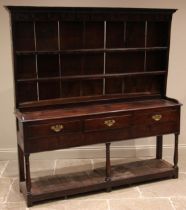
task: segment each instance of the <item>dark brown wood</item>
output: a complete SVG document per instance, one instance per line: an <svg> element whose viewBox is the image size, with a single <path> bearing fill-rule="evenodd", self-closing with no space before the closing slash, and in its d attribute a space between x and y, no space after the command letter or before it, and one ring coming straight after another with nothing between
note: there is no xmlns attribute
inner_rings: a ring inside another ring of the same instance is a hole
<svg viewBox="0 0 186 210"><path fill-rule="evenodd" d="M19 175L19 181L20 183L24 181L25 181L25 168L24 155L22 150L20 146L19 147L19 143L17 146L18 152L18 161Z"/></svg>
<svg viewBox="0 0 186 210"><path fill-rule="evenodd" d="M31 188L31 184L30 169L30 165L29 158L30 154L26 154L24 155L25 159L25 164L26 180L26 192L27 206L30 207L32 206L32 197Z"/></svg>
<svg viewBox="0 0 186 210"><path fill-rule="evenodd" d="M110 155L110 143L106 143L106 175L105 180L106 182L110 182L111 180L111 170Z"/></svg>
<svg viewBox="0 0 186 210"><path fill-rule="evenodd" d="M146 160L128 163L120 165L114 165L112 168L113 174L112 178L112 182L105 182L105 168L98 168L90 173L82 172L75 174L74 173L61 176L57 175L53 176L45 177L39 179L33 180L32 186L32 190L33 202L35 202L53 198L62 197L69 195L73 195L93 191L97 191L103 189L110 186L113 187L117 187L123 185L127 185L141 182L145 182L158 179L173 177L175 173L175 170L172 165L163 160L152 159ZM25 183L21 182L22 192L25 192Z"/></svg>
<svg viewBox="0 0 186 210"><path fill-rule="evenodd" d="M26 134L27 138L36 138L45 137L58 134L63 134L77 132L82 130L82 125L81 121L76 120L74 121L63 121L59 120L61 121L52 121L49 123L39 124L35 125L31 125L26 128Z"/></svg>
<svg viewBox="0 0 186 210"><path fill-rule="evenodd" d="M147 114L152 113L153 109L157 109L154 111L167 111L166 113L171 113L170 118L168 114L167 115L166 119L162 118L161 120L169 120L169 118L175 119L175 117L180 117L173 113L175 113L175 112L179 113L178 103L173 101L161 99L152 99L150 100L142 100L126 102L114 102L99 104L92 104L81 106L82 105L77 106L73 106L69 108L66 107L62 108L50 109L34 111L35 112L29 111L21 112L17 109L16 115L20 120L29 121L39 121L53 119L81 117L82 116L86 117L94 115L94 116L97 115L111 113L122 113L122 112L128 115L128 113L126 112L133 111L139 111L136 120L138 119L138 122L143 122L143 112L139 112L144 110L144 108L147 112L144 117L149 121L154 122Z"/></svg>
<svg viewBox="0 0 186 210"><path fill-rule="evenodd" d="M162 159L162 155L163 145L163 136L157 136L156 139L156 158L158 159Z"/></svg>
<svg viewBox="0 0 186 210"><path fill-rule="evenodd" d="M11 15L13 48L15 95L15 111L17 123L17 134L20 183L21 190L27 201L27 205L30 206L37 201L104 189L109 190L113 187L164 178L178 178L178 134L180 130L180 104L177 100L166 97L171 25L172 15L176 10L170 9L141 9L119 8L93 8L17 7L8 7ZM59 176L42 177L37 180L31 179L30 174L29 154L40 152L101 143L106 143L106 167L89 172L72 173L67 176ZM110 143L115 141L128 140L156 135L157 139L156 158L152 160L147 160L115 166L110 165ZM162 139L164 134L175 134L174 166L162 160Z"/></svg>
<svg viewBox="0 0 186 210"><path fill-rule="evenodd" d="M15 74L16 108L20 108L22 103L33 102L39 102L47 99L51 101L60 98L67 99L72 102L75 96L77 100L84 101L85 96L95 96L94 101L98 101L104 98L109 98L108 94L112 93L118 94L118 98L125 96L129 98L131 94L138 96L145 94L151 95L158 94L165 97L165 88L167 79L167 75L160 72L167 72L168 66L168 60L170 32L170 25L172 14L176 10L150 10L142 9L136 10L132 9L106 8L108 9L94 8L53 8L46 10L46 8L22 7L7 7L11 10L13 29L12 34L14 50ZM106 80L102 79L96 80L94 76L90 76L88 81L69 81L73 79L78 79L77 75L83 75L86 80L89 75L96 75L103 78L108 77L110 78L117 77L121 80ZM118 82L122 84L117 88L114 87ZM24 93L31 90L31 94ZM149 76L151 71L153 76ZM131 80L130 76L134 76Z"/></svg>
<svg viewBox="0 0 186 210"><path fill-rule="evenodd" d="M125 127L129 127L129 124L131 124L131 115L129 114L125 114L127 115L119 116L107 117L99 118L89 119L85 120L84 125L84 130L85 132L94 131L105 130L116 129L120 129Z"/></svg>
<svg viewBox="0 0 186 210"><path fill-rule="evenodd" d="M179 167L177 166L178 160L178 140L179 134L176 133L175 136L175 141L174 154L174 168L175 168Z"/></svg>
<svg viewBox="0 0 186 210"><path fill-rule="evenodd" d="M28 154L23 155L25 156L25 165L26 179L26 185L28 193L32 192L31 191L31 184L30 169L29 156L31 155Z"/></svg>
<svg viewBox="0 0 186 210"><path fill-rule="evenodd" d="M67 54L86 54L90 53L91 54L95 53L112 52L123 52L147 51L165 51L169 48L165 47L141 47L137 48L133 47L127 48L127 47L125 48L103 48L85 49L71 49L61 50L57 50L49 51L51 50L46 51L42 50L43 51L15 51L16 55L50 55Z"/></svg>

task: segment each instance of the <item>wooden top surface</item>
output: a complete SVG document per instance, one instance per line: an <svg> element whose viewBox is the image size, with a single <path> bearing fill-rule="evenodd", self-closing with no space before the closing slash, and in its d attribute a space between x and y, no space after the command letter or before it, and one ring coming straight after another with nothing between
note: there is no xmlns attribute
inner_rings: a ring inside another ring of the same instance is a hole
<svg viewBox="0 0 186 210"><path fill-rule="evenodd" d="M128 102L116 102L101 104L95 104L65 108L45 109L47 110L38 111L20 112L18 109L16 112L16 116L22 121L28 122L31 121L38 121L63 118L78 117L89 116L103 114L120 112L131 111L135 111L145 109L161 108L166 107L176 106L181 105L175 101L171 100L159 99L152 99L150 100L144 100Z"/></svg>
<svg viewBox="0 0 186 210"><path fill-rule="evenodd" d="M102 12L109 11L128 12L136 13L137 12L146 13L151 12L155 13L164 12L169 13L173 13L178 9L168 8L136 8L118 7L47 7L29 6L7 6L5 7L11 11L24 11L31 12L35 11L46 12L53 10L51 11L57 12L62 10L65 11L67 10L73 12L77 10L81 12L89 10L87 11L91 12L98 11Z"/></svg>

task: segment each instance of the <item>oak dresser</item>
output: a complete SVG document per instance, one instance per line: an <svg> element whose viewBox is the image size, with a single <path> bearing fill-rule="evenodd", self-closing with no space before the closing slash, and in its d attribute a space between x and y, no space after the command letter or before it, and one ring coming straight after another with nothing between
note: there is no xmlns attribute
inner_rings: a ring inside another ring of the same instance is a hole
<svg viewBox="0 0 186 210"><path fill-rule="evenodd" d="M34 7L8 6L11 18L15 88L15 111L17 127L17 141L18 149L20 190L26 198L28 207L36 202L49 199L104 189L109 191L114 187L164 178L178 178L178 136L180 132L180 104L177 100L166 97L171 25L172 15L177 10L171 9L100 8ZM65 176L56 175L35 180L31 179L29 157L33 153L90 145L104 142L106 146L106 156L105 167L96 169L88 173L86 172L72 173ZM132 140L138 138L156 136L156 156L150 159L111 166L110 159L110 143L116 141ZM175 134L175 143L173 165L162 159L163 134Z"/></svg>

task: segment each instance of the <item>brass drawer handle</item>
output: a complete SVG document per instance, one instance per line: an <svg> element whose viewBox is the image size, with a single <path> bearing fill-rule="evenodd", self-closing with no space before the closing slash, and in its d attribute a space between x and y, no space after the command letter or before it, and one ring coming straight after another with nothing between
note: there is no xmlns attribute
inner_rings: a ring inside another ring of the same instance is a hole
<svg viewBox="0 0 186 210"><path fill-rule="evenodd" d="M153 115L152 118L153 120L157 121L161 120L162 116L163 115L157 114L155 115Z"/></svg>
<svg viewBox="0 0 186 210"><path fill-rule="evenodd" d="M104 123L106 125L109 127L113 126L114 125L116 121L111 119L112 120L105 120Z"/></svg>
<svg viewBox="0 0 186 210"><path fill-rule="evenodd" d="M53 130L55 132L59 132L65 127L61 124L59 124L51 126L51 130Z"/></svg>

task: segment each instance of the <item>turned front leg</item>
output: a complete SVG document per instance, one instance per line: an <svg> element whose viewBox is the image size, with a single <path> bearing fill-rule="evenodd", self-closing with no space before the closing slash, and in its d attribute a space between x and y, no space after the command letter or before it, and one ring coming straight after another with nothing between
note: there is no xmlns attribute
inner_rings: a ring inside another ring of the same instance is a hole
<svg viewBox="0 0 186 210"><path fill-rule="evenodd" d="M32 206L31 189L31 184L30 169L30 165L29 158L30 154L25 154L25 159L26 175L26 182L27 198L27 206L30 207Z"/></svg>
<svg viewBox="0 0 186 210"><path fill-rule="evenodd" d="M174 153L174 168L178 168L177 163L178 165L178 140L179 134L175 134L175 140Z"/></svg>
<svg viewBox="0 0 186 210"><path fill-rule="evenodd" d="M22 150L19 145L17 145L18 153L18 161L19 175L19 182L21 182L25 181L25 174L24 159L24 155Z"/></svg>
<svg viewBox="0 0 186 210"><path fill-rule="evenodd" d="M108 181L112 180L111 179L111 171L110 156L110 143L106 143L106 176L105 180Z"/></svg>
<svg viewBox="0 0 186 210"><path fill-rule="evenodd" d="M163 145L163 136L157 136L156 139L156 159L162 159L162 155Z"/></svg>

